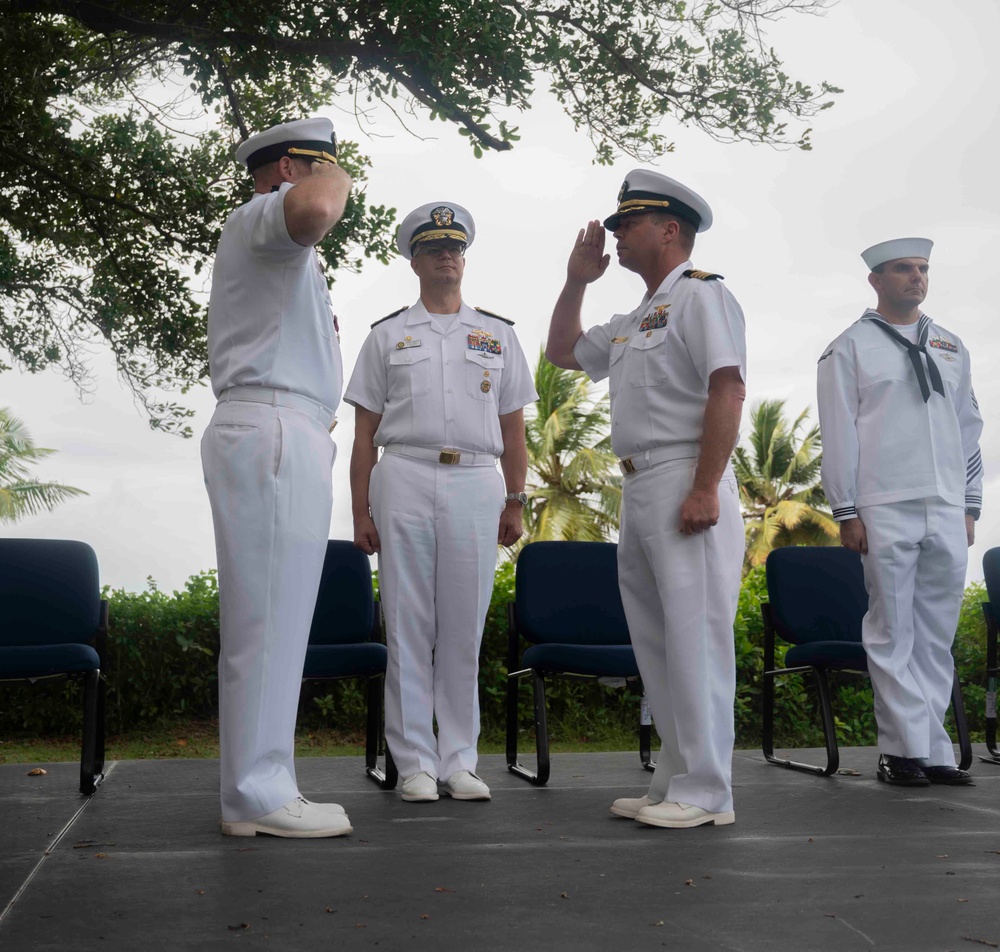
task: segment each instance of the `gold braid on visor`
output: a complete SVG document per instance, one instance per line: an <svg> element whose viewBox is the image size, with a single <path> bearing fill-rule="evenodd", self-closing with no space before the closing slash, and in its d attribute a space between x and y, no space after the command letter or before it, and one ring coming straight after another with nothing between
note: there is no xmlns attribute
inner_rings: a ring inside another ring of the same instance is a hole
<svg viewBox="0 0 1000 952"><path fill-rule="evenodd" d="M288 147L287 151L289 155L309 157L319 161L331 163L337 165L337 158L329 152Z"/></svg>
<svg viewBox="0 0 1000 952"><path fill-rule="evenodd" d="M641 199L630 199L620 204L617 210L616 214L620 215L630 211L636 211L643 210L650 207L667 207L671 205L671 201L665 200Z"/></svg>
<svg viewBox="0 0 1000 952"><path fill-rule="evenodd" d="M453 239L464 243L468 243L468 235L463 231L448 229L438 229L422 232L415 236L411 241L411 248L420 243L432 240Z"/></svg>

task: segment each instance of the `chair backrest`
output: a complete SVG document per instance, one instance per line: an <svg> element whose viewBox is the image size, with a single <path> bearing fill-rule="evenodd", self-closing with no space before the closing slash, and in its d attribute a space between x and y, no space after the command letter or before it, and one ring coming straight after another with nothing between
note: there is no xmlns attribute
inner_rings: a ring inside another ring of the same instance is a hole
<svg viewBox="0 0 1000 952"><path fill-rule="evenodd" d="M983 566L986 589L992 615L1000 624L1000 547L995 547L988 550L983 557Z"/></svg>
<svg viewBox="0 0 1000 952"><path fill-rule="evenodd" d="M840 547L781 547L770 552L766 561L766 574L768 594L775 629L781 638L792 644L807 644L819 641L861 642L861 627L868 605L861 560L859 554Z"/></svg>
<svg viewBox="0 0 1000 952"><path fill-rule="evenodd" d="M516 567L515 596L518 625L524 637L534 643L555 643L589 645L617 645L629 643L629 633L619 590L617 570L617 546L613 543L591 542L537 542L526 545L519 554Z"/></svg>
<svg viewBox="0 0 1000 952"><path fill-rule="evenodd" d="M375 614L371 568L368 556L349 541L339 540L328 540L322 575L309 640L310 645L328 645L358 643L371 640Z"/></svg>
<svg viewBox="0 0 1000 952"><path fill-rule="evenodd" d="M80 541L36 539L0 539L0 645L7 647L83 643L91 642L100 624L101 600L97 556L90 546Z"/></svg>

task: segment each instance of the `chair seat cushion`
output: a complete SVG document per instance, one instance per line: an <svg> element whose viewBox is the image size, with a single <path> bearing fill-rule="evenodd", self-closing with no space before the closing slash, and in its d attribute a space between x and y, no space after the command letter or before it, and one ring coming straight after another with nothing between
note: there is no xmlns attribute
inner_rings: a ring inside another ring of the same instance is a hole
<svg viewBox="0 0 1000 952"><path fill-rule="evenodd" d="M639 673L631 645L584 646L569 644L543 644L533 646L525 651L522 657L522 667L533 668L544 673L557 674L562 673L606 677L638 677Z"/></svg>
<svg viewBox="0 0 1000 952"><path fill-rule="evenodd" d="M314 645L307 648L303 677L323 679L328 678L367 677L385 673L388 649L383 644L372 642L341 645Z"/></svg>
<svg viewBox="0 0 1000 952"><path fill-rule="evenodd" d="M834 641L819 641L790 647L785 656L785 667L813 666L856 671L867 671L867 657L863 646L857 642Z"/></svg>
<svg viewBox="0 0 1000 952"><path fill-rule="evenodd" d="M89 645L76 643L49 645L1 647L0 652L0 679L19 678L37 678L66 673L86 672L100 668L100 661L97 651Z"/></svg>

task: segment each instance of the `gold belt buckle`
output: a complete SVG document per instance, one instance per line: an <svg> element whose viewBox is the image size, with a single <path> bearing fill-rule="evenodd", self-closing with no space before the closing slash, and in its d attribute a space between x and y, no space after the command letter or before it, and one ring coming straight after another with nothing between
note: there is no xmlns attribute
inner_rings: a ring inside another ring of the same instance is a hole
<svg viewBox="0 0 1000 952"><path fill-rule="evenodd" d="M628 474L633 473L636 469L631 457L627 457L619 461L620 467L623 474Z"/></svg>
<svg viewBox="0 0 1000 952"><path fill-rule="evenodd" d="M459 450L446 449L442 449L439 455L439 463L447 465L455 465L460 462L461 454Z"/></svg>

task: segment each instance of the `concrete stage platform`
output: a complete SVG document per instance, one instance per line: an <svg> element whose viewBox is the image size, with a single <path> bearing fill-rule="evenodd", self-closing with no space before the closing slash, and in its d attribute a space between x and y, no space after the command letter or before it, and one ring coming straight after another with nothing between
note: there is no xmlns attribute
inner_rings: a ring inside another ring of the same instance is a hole
<svg viewBox="0 0 1000 952"><path fill-rule="evenodd" d="M875 782L873 749L844 749L841 766L861 773L824 779L767 765L756 751L738 751L734 762L736 825L677 831L653 829L608 814L615 796L641 796L647 780L635 753L554 754L550 785L537 789L507 773L501 756L483 757L480 772L493 789L493 801L407 804L365 779L360 758L300 759L300 784L306 797L342 801L356 830L348 837L326 840L224 838L218 834L217 761L117 761L92 800L78 798L76 765L54 764L43 777L27 777L28 766L0 766L0 948L5 952L124 949L130 952L233 949L476 952L523 950L678 950L682 952L856 950L911 952L984 949L1000 947L1000 767L974 762L975 787L894 788Z"/></svg>

